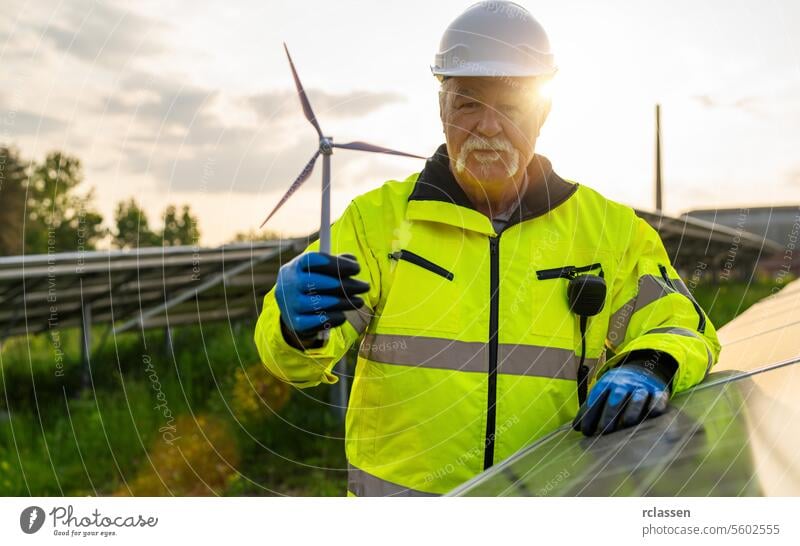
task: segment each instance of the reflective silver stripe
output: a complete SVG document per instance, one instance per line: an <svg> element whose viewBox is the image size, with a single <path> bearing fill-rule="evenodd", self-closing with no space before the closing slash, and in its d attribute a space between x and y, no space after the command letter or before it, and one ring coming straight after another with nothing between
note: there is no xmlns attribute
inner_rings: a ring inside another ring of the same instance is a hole
<svg viewBox="0 0 800 546"><path fill-rule="evenodd" d="M488 372L488 351L486 343L456 341L451 339L384 334L367 334L361 344L359 354L363 357L376 362L400 365L475 372Z"/></svg>
<svg viewBox="0 0 800 546"><path fill-rule="evenodd" d="M713 363L713 355L704 338L701 334L691 329L680 327L659 327L648 331L647 334L664 333L696 338L703 342L707 352L707 361L706 374L708 374Z"/></svg>
<svg viewBox="0 0 800 546"><path fill-rule="evenodd" d="M681 278L677 277L678 278L671 278L671 283L675 286L677 291L687 297L691 301L695 308L698 314L701 318L701 325L704 321L704 312L699 304L691 292Z"/></svg>
<svg viewBox="0 0 800 546"><path fill-rule="evenodd" d="M697 332L687 328L679 327L667 326L665 327L660 327L652 329L646 332L647 334L656 333L665 333L697 338L702 339L702 336Z"/></svg>
<svg viewBox="0 0 800 546"><path fill-rule="evenodd" d="M360 348L360 356L372 361L389 364L482 373L488 373L488 344L481 342L468 342L439 338L382 334L366 334ZM502 374L532 376L575 380L578 360L573 350L558 348L516 344L500 344L498 348L498 371ZM590 366L596 364L597 358L587 358L586 363Z"/></svg>
<svg viewBox="0 0 800 546"><path fill-rule="evenodd" d="M345 311L344 314L346 319L360 335L364 332L371 321L373 316L373 311L366 304L358 309Z"/></svg>
<svg viewBox="0 0 800 546"><path fill-rule="evenodd" d="M705 344L705 345L707 352L707 365L705 373L705 376L707 376L714 362L713 359L713 355L707 344Z"/></svg>
<svg viewBox="0 0 800 546"><path fill-rule="evenodd" d="M647 274L639 278L637 295L632 298L627 302L618 310L613 313L610 319L608 334L608 339L614 349L620 346L625 338L631 317L635 313L640 309L653 302L674 292L664 281L660 276L652 275Z"/></svg>
<svg viewBox="0 0 800 546"><path fill-rule="evenodd" d="M533 376L571 380L576 380L579 357L570 349L524 345L500 344L498 348L498 372L503 374ZM597 363L597 358L585 358L585 364L592 369Z"/></svg>
<svg viewBox="0 0 800 546"><path fill-rule="evenodd" d="M678 292L679 292L688 298L694 301L694 297L686 285L680 277L675 278L670 278L671 282L676 288Z"/></svg>
<svg viewBox="0 0 800 546"><path fill-rule="evenodd" d="M439 495L425 492L405 487L378 477L354 466L350 464L348 467L348 491L359 497L380 497L391 496L414 497L434 497Z"/></svg>
<svg viewBox="0 0 800 546"><path fill-rule="evenodd" d="M670 278L671 282L675 287L677 291L685 296L692 301L695 305L699 305L693 295L684 282L680 277L675 278Z"/></svg>
<svg viewBox="0 0 800 546"><path fill-rule="evenodd" d="M608 340L614 349L620 346L624 340L630 320L635 308L636 300L636 296L627 302L618 310L612 314L609 323L609 329L607 335Z"/></svg>

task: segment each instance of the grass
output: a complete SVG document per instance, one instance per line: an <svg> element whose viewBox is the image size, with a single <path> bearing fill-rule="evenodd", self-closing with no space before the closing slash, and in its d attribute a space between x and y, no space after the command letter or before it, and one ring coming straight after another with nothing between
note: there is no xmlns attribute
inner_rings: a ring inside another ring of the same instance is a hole
<svg viewBox="0 0 800 546"><path fill-rule="evenodd" d="M693 291L693 295L701 306L706 312L716 328L720 328L755 303L771 294L775 285L770 283L721 282L717 284L699 284Z"/></svg>
<svg viewBox="0 0 800 546"><path fill-rule="evenodd" d="M100 345L105 329L96 330L90 389L81 390L80 344L77 331L62 331L57 341L63 355L63 373L57 373L54 340L45 335L14 339L3 344L0 359L0 496L95 495L343 495L346 487L343 428L326 403L331 393L326 386L300 392L270 377L260 364L252 340L253 324L220 324L174 330L172 348L168 348L162 331L120 335ZM692 292L718 328L773 290L770 284L727 283L699 285Z"/></svg>
<svg viewBox="0 0 800 546"><path fill-rule="evenodd" d="M124 335L93 350L92 387L82 391L78 332L62 332L60 342L64 354L63 375L55 375L53 346L47 336L22 337L5 344L0 355L0 381L4 395L0 400L0 495L83 495L168 494L250 495L281 494L304 495L340 495L345 489L343 442L343 425L313 396L326 401L330 392L322 387L304 394L274 380L260 365L252 341L252 325L217 325L173 330L173 350L168 350L161 331Z"/></svg>

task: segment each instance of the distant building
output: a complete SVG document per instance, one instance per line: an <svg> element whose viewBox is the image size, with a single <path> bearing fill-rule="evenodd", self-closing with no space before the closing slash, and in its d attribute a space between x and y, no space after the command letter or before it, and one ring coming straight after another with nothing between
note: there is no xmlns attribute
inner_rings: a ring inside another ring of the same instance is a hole
<svg viewBox="0 0 800 546"><path fill-rule="evenodd" d="M701 209L686 212L682 216L704 221L717 226L723 226L742 233L747 232L775 243L780 246L780 252L766 253L758 259L757 270L772 277L776 280L783 275L800 275L800 205L770 206L739 208ZM725 274L727 264L732 268L736 258L737 247L733 243L723 264L722 274Z"/></svg>

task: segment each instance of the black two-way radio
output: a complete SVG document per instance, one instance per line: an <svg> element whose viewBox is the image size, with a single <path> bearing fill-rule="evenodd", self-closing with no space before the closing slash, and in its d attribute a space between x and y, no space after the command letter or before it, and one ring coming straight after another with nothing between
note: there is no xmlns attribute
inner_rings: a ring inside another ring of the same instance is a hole
<svg viewBox="0 0 800 546"><path fill-rule="evenodd" d="M601 263L596 263L582 267L568 266L559 268L537 271L537 278L540 280L556 278L565 278L570 280L567 289L567 297L570 310L579 317L581 341L581 356L577 372L578 394L579 404L582 405L587 395L589 368L585 365L586 345L586 333L588 318L599 314L604 306L607 290ZM599 275L591 274L579 274L600 269Z"/></svg>

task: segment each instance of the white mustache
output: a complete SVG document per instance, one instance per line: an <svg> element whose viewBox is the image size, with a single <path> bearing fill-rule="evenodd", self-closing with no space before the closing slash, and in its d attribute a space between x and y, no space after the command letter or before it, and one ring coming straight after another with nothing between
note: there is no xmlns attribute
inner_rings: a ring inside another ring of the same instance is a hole
<svg viewBox="0 0 800 546"><path fill-rule="evenodd" d="M486 139L471 135L463 144L459 152L456 162L456 169L461 174L464 170L468 154L476 150L483 150L497 152L504 152L510 155L509 162L505 165L507 176L513 176L517 171L519 167L519 152L511 145L510 141L502 137L494 137ZM479 156L475 158L483 165L497 160L497 158L482 158Z"/></svg>

